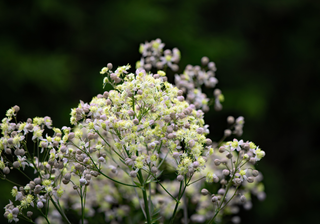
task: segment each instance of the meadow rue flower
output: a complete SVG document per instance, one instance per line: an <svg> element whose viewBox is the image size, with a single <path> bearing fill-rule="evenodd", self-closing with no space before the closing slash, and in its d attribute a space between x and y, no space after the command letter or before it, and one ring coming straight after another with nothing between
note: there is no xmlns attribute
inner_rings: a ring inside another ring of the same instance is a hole
<svg viewBox="0 0 320 224"><path fill-rule="evenodd" d="M216 110L222 109L223 95L220 89L213 90L214 99L210 100L202 88L214 88L219 83L215 76L216 66L206 56L201 59L202 66L188 65L180 75L175 75L175 86L167 82L166 69L179 70L178 63L181 57L180 51L176 48L165 50L160 38L140 45L141 58L134 73L129 73L130 65L120 66L114 70L111 62L101 69L100 74L104 75L103 85L110 84L113 89L99 94L88 103L81 101L77 108L71 109L70 120L74 127L54 128L50 117L36 117L20 123L12 122L20 109L17 105L9 109L0 125L2 135L0 139L0 151L1 155L0 168L7 176L12 168L20 169L29 166L38 176L20 187L13 187L11 192L18 205L14 206L11 201L5 208L5 216L9 222L17 221L19 213L31 217L31 212L26 210L30 205L42 209L51 201L84 213L84 217L92 217L102 213L107 222L123 222L126 214L132 214L143 208L145 215L151 215L146 210L150 200L154 210L159 210L161 222L166 223L173 216L188 205L181 198L185 197L192 205L194 214L189 214L191 220L208 221L216 214L212 211L219 211L215 219L220 221L224 213L236 214L238 206L251 207L250 194L256 195L260 199L265 199L262 183L262 177L253 164L264 157L265 153L252 142L235 139L224 142L231 134L242 135L244 118L227 117L227 121L230 126L224 132L223 139L217 143L208 138L209 126L205 125L204 114L213 102ZM47 217L52 222L62 222L62 217L50 204ZM26 134L30 133L36 149L35 155L28 149ZM212 194L205 188L213 184L218 191ZM167 175L174 178L163 181ZM81 199L87 203L84 208Z"/></svg>

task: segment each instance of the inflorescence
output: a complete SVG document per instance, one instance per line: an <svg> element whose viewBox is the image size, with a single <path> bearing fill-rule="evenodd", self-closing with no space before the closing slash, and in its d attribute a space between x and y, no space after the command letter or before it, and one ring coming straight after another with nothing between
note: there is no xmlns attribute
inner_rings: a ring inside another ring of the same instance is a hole
<svg viewBox="0 0 320 224"><path fill-rule="evenodd" d="M172 50L163 50L164 44L159 39L140 45L141 58L136 64L136 72L130 73L130 65L121 66L114 70L111 62L99 72L104 75L103 86L110 86L114 89L95 96L89 103L80 101L78 107L71 110L71 127L54 128L50 117L28 119L26 122L17 122L18 105L9 109L1 123L0 160L1 178L14 184L11 193L14 199L6 206L4 215L10 222L22 219L32 222L70 223L65 211L70 208L79 212L82 222L95 215L103 213L106 221L122 222L127 214L134 214L141 210L144 218L149 224L158 220L167 223L173 223L178 213L182 213L185 221L216 223L220 222L225 214L234 214L232 219L234 223L240 223L240 217L236 215L241 204L246 209L252 208L251 195L255 195L262 201L265 197L262 174L253 165L265 156L265 152L252 142L235 139L228 141L224 141L232 135L241 136L243 131L244 117L227 117L229 128L224 131L222 139L217 143L208 138L209 126L205 124L204 113L209 111L210 102L216 110L221 110L224 97L219 89L214 89L212 102L202 91L202 87L215 88L218 81L215 75L216 69L215 64L206 57L201 58L201 66L188 65L182 74L175 74L175 85L168 83L166 71L170 69L174 72L179 70L180 51L176 48ZM13 170L21 173L29 179L29 183L21 184L15 183L7 178ZM26 176L26 169L33 169L34 177ZM33 215L34 208L38 210L41 216L36 219ZM189 203L193 208L195 213L187 215Z"/></svg>

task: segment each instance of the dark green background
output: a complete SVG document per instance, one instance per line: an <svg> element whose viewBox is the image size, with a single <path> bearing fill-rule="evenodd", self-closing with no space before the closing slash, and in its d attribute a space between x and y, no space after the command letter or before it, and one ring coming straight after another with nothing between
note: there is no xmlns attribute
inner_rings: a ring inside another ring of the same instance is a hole
<svg viewBox="0 0 320 224"><path fill-rule="evenodd" d="M222 89L225 96L224 110L220 112L211 111L207 116L213 139L218 139L226 125L225 120L228 115L243 115L246 120L243 138L257 143L266 152L266 156L257 167L264 173L267 197L264 202L254 201L253 210L241 214L244 223L281 223L286 224L317 223L319 215L320 183L318 174L320 153L318 141L320 114L319 82L320 66L319 60L320 40L320 2L308 0L276 0L242 1L166 0L90 1L54 0L12 1L0 1L0 70L1 96L0 113L3 117L7 109L16 104L22 108L18 118L24 119L36 116L51 116L55 126L69 125L70 108L76 106L80 99L88 102L92 96L102 92L102 77L98 71L110 61L116 66L129 63L134 65L140 56L138 52L139 43L160 37L168 48L178 47L182 54L180 73L186 64L199 64L201 56L206 55L217 64L218 87ZM9 202L9 188L1 181L1 208Z"/></svg>

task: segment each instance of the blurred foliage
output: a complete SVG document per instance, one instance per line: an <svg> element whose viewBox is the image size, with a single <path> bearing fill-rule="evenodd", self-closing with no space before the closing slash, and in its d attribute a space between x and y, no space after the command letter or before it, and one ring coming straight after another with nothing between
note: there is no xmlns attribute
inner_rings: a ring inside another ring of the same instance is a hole
<svg viewBox="0 0 320 224"><path fill-rule="evenodd" d="M261 146L267 153L266 159L259 165L265 176L267 199L262 203L255 203L253 210L242 214L243 223L314 223L317 217L320 183L314 174L319 167L318 163L319 153L317 141L320 119L320 101L318 88L320 67L318 54L320 47L320 2L309 0L274 0L248 1L160 0L95 1L51 0L15 1L0 1L0 57L1 107L0 112L3 116L8 108L16 104L21 107L20 119L37 116L51 116L55 126L60 127L69 123L70 108L76 106L80 99L88 102L92 96L102 92L102 77L99 73L100 68L111 62L116 66L129 63L134 65L140 56L138 52L139 43L159 37L166 44L166 48L178 47L182 54L180 73L187 64L199 64L202 56L206 55L217 64L219 85L225 95L224 111L219 112L212 111L207 115L213 136L220 137L226 125L225 119L229 115L244 116L246 120L244 139L251 139ZM1 194L1 208L8 202L6 195ZM8 192L8 186L2 182L2 192Z"/></svg>

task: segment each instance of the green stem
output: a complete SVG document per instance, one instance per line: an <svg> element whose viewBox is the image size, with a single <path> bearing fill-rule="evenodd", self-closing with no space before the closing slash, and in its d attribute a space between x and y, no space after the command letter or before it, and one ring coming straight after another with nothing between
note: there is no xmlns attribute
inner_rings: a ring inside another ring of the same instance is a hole
<svg viewBox="0 0 320 224"><path fill-rule="evenodd" d="M48 224L50 224L50 222L45 214L43 213L41 209L38 209L42 215L46 220Z"/></svg>
<svg viewBox="0 0 320 224"><path fill-rule="evenodd" d="M216 210L216 212L214 216L212 218L208 223L209 224L213 223L213 222L215 218L218 214L225 206L222 207L222 205L228 192L228 191L232 185L232 181L235 175L234 173L231 179L230 179L226 189L225 194L224 194L222 199ZM226 203L228 204L229 202L233 197Z"/></svg>
<svg viewBox="0 0 320 224"><path fill-rule="evenodd" d="M145 211L147 220L147 224L151 224L151 219L149 210L149 206L146 190L146 184L144 182L141 170L141 168L138 173L139 175L140 184L143 185L144 189L142 189L143 196L144 202Z"/></svg>
<svg viewBox="0 0 320 224"><path fill-rule="evenodd" d="M53 204L57 210L63 218L68 224L71 224L67 217L66 216L63 212L60 206L60 209L53 199L51 195L50 194L50 199Z"/></svg>
<svg viewBox="0 0 320 224"><path fill-rule="evenodd" d="M172 216L170 220L170 223L173 223L174 219L174 217L175 217L179 202L180 202L180 196L183 183L181 180L179 190L178 199L176 203L174 211Z"/></svg>

